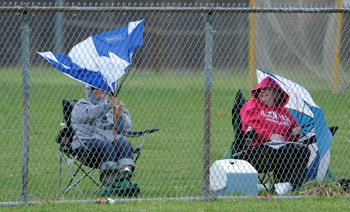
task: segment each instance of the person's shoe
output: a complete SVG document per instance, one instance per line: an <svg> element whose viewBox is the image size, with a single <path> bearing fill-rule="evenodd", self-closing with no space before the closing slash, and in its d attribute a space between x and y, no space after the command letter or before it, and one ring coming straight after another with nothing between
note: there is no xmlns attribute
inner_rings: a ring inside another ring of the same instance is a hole
<svg viewBox="0 0 350 212"><path fill-rule="evenodd" d="M275 192L279 195L285 195L289 194L292 190L292 185L288 182L284 183L278 183L274 184Z"/></svg>
<svg viewBox="0 0 350 212"><path fill-rule="evenodd" d="M101 181L103 185L108 186L112 185L112 184L115 180L115 179L123 177L125 178L129 178L130 179L133 175L132 169L131 171L130 168L123 166L112 166L107 169L103 170L100 171L100 181Z"/></svg>
<svg viewBox="0 0 350 212"><path fill-rule="evenodd" d="M112 184L103 188L99 193L102 196L113 196L132 197L136 197L140 194L141 190L138 185L139 184L133 184L130 179L130 173L123 173L125 174L121 174L118 178L116 178Z"/></svg>
<svg viewBox="0 0 350 212"><path fill-rule="evenodd" d="M126 173L131 174L134 172L129 168L127 167L122 167L122 170L121 168L119 172L122 174Z"/></svg>

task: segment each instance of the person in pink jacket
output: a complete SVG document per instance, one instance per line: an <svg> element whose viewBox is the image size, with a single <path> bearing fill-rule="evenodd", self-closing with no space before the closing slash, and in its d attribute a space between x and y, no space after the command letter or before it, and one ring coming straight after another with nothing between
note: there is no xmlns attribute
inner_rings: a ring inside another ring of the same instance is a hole
<svg viewBox="0 0 350 212"><path fill-rule="evenodd" d="M272 171L280 184L281 182L287 191L275 191L279 194L284 194L289 192L293 187L297 187L301 185L306 177L307 165L310 154L308 147L304 146L298 142L302 129L297 123L295 119L288 110L284 107L287 103L289 99L289 95L279 86L277 82L270 77L265 77L251 92L252 98L245 103L240 112L240 116L242 121L242 129L244 133L251 131L256 132L256 136L249 143L245 145L246 153L243 159L248 161L260 172Z"/></svg>
<svg viewBox="0 0 350 212"><path fill-rule="evenodd" d="M302 129L297 125L296 121L289 111L284 107L287 103L289 99L289 95L271 78L267 77L251 91L252 97L243 107L240 113L242 121L242 128L244 133L252 129L258 133L259 138L253 140L252 146L260 145L261 143L265 143L271 140L298 142L299 137Z"/></svg>

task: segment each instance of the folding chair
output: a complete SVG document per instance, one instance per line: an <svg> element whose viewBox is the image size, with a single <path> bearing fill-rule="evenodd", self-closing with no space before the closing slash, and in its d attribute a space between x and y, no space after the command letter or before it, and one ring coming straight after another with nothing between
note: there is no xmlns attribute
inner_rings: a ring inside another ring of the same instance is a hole
<svg viewBox="0 0 350 212"><path fill-rule="evenodd" d="M71 113L75 104L79 101L75 100L64 100L62 101L63 105L63 112L62 123L66 123L64 128L61 124L61 129L55 141L59 144L59 171L58 188L59 194L61 187L61 178L62 162L64 163L71 177L68 183L64 189L62 194L64 194L71 190L75 186L77 187L81 194L83 194L82 190L79 185L79 184L84 178L88 177L92 182L99 187L92 193L95 193L102 188L102 184L100 183L91 176L91 172L95 169L99 169L99 167L90 167L86 166L93 158L88 148L86 150L82 155L74 155L70 145L73 140L74 131L71 125ZM136 157L134 161L136 163L141 153L141 149L146 139L146 135L155 132L159 130L158 128L155 128L142 131L130 131L123 134L124 136L129 137L142 137L141 144L133 149L133 154L136 154ZM68 162L68 160L74 161L75 166L76 164L76 169L73 171ZM83 171L83 175L78 179L76 178L79 171ZM81 143L82 146L86 146L82 142ZM100 164L96 162L92 164Z"/></svg>

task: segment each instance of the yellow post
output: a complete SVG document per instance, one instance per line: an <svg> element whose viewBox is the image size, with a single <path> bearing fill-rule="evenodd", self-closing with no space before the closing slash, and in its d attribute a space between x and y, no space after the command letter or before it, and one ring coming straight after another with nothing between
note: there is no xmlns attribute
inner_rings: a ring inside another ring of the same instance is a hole
<svg viewBox="0 0 350 212"><path fill-rule="evenodd" d="M254 13L251 13L249 17L249 43L248 56L249 78L249 82L250 88L252 88L254 84L254 70L255 72L254 63L254 58L255 48L254 43L255 45L255 39L254 35L255 27L254 28L255 20ZM256 0L250 0L250 7L254 7L255 1Z"/></svg>
<svg viewBox="0 0 350 212"><path fill-rule="evenodd" d="M342 27L342 22L343 18L342 13L338 13L337 20L337 31L335 40L335 44L336 46L334 54L335 54L333 79L334 79L333 84L333 90L334 92L338 92L338 85L337 87L338 81L339 68L340 52L341 41ZM342 4L342 0L339 0L339 6L340 8Z"/></svg>

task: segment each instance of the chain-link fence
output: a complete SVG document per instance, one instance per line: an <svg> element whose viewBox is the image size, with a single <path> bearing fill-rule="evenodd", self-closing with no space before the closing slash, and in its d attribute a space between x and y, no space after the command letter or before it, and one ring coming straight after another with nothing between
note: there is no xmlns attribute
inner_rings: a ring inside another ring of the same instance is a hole
<svg viewBox="0 0 350 212"><path fill-rule="evenodd" d="M328 127L339 126L326 157L330 162L317 163L325 171L315 178L319 181L309 181L315 186L349 178L349 141L350 123L347 117L349 110L349 58L348 15L350 11L347 7L282 7L251 7L247 6L229 7L218 5L165 5L161 6L119 5L110 6L70 5L55 7L48 5L23 5L5 4L0 7L1 34L0 63L2 100L0 104L1 116L0 201L4 204L42 201L95 200L101 197L94 191L98 188L88 177L79 183L81 192L75 187L65 194L59 188L59 145L55 142L62 120L62 99L85 99L84 84L66 76L43 60L37 53L49 51L67 54L73 46L92 35L122 27L133 21L144 20L143 46L135 52L131 68L135 73L118 97L118 101L123 101L131 114L133 130L143 130L151 128L160 128L158 132L147 135L132 181L141 187L140 198L148 199L157 198L207 198L219 194L210 183L213 178L210 168L217 161L221 160L230 149L235 136L232 126L231 109L239 88L246 99L251 98L251 90L258 83L254 68L263 70L294 81L309 91L315 103L323 110ZM237 177L233 182L257 189L257 181L248 181L254 174L237 181L242 173L223 168L221 163L215 166L226 176L221 176L223 181L230 182L232 177ZM69 182L71 175L62 164L60 187ZM242 195L233 187L227 189L227 196ZM140 144L141 138L127 138L133 145ZM99 169L89 173L94 179L99 179ZM290 194L301 195L306 193L302 188ZM253 195L260 194L254 190Z"/></svg>

